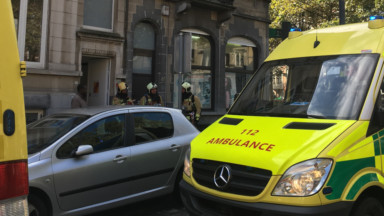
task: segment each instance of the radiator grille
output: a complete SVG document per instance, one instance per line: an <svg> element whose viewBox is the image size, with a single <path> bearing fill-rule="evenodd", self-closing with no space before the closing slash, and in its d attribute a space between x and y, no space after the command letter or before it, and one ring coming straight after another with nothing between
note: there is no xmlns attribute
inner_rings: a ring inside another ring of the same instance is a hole
<svg viewBox="0 0 384 216"><path fill-rule="evenodd" d="M192 163L193 171L193 177L197 183L203 186L220 191L241 195L250 196L256 196L262 192L269 181L272 175L272 171L246 166L209 160L199 159L193 159ZM228 165L231 169L231 178L226 187L224 188L218 188L215 184L214 179L215 171L222 165Z"/></svg>

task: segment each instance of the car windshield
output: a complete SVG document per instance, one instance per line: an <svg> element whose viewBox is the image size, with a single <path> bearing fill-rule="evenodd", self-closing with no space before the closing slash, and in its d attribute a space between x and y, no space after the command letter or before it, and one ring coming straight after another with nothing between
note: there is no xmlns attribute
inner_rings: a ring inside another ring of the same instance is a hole
<svg viewBox="0 0 384 216"><path fill-rule="evenodd" d="M32 154L40 151L47 147L53 143L65 134L87 119L90 116L82 115L52 115L47 117L43 118L32 123L27 126L28 154Z"/></svg>
<svg viewBox="0 0 384 216"><path fill-rule="evenodd" d="M325 56L280 60L276 61L266 62L254 75L228 113L238 115L274 116L285 117L315 118L338 119L357 119L362 108L379 56L378 54L362 54L358 55Z"/></svg>

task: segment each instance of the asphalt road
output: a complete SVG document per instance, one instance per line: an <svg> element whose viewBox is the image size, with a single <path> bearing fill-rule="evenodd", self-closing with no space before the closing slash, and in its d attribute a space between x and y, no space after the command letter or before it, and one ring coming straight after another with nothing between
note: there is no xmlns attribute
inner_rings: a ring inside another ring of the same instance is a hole
<svg viewBox="0 0 384 216"><path fill-rule="evenodd" d="M90 216L189 216L185 209L179 200L175 200L175 199L172 195L164 196L144 201L128 205L113 209L97 213L98 214L87 215Z"/></svg>

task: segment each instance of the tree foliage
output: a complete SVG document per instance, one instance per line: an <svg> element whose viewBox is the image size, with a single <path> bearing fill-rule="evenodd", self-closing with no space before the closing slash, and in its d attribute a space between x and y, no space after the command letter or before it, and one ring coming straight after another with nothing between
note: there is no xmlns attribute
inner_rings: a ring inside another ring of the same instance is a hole
<svg viewBox="0 0 384 216"><path fill-rule="evenodd" d="M339 0L271 0L269 14L272 22L270 26L272 28L281 28L281 24L283 21L287 21L291 23L293 27L301 28L302 30L306 30L326 27L329 26L339 25ZM346 24L351 23L355 23L367 21L370 15L383 15L384 7L384 0L345 0L345 18ZM277 44L281 42L281 39L270 39L270 50L277 46Z"/></svg>

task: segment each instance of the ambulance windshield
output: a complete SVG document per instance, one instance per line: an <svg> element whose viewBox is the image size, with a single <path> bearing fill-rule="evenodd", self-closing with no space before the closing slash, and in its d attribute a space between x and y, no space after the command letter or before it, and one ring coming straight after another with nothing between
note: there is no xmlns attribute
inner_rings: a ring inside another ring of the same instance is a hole
<svg viewBox="0 0 384 216"><path fill-rule="evenodd" d="M268 116L291 117L336 119L357 119L362 108L379 56L378 54L361 54L357 55L325 56L280 60L265 63L254 75L228 113L238 115L253 115Z"/></svg>

